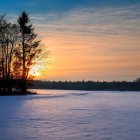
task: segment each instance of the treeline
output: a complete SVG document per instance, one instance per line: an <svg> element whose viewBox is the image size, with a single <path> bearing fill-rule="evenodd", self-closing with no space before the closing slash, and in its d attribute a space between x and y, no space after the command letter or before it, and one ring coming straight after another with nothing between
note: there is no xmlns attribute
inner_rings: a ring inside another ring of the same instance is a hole
<svg viewBox="0 0 140 140"><path fill-rule="evenodd" d="M140 91L140 80L136 80L132 82L124 81L116 81L108 82L104 81L102 82L96 81L98 82L92 81L78 81L74 82L68 81L63 82L61 81L55 82L57 81L34 81L32 87L32 88L37 89L54 89L71 90L103 90L120 91Z"/></svg>
<svg viewBox="0 0 140 140"><path fill-rule="evenodd" d="M17 19L17 23L13 24L14 23L8 22L5 18L5 16L0 16L0 95L3 94L8 94L17 92L19 94L28 92L27 91L27 80L32 79L33 79L33 76L28 74L31 68L36 62L36 60L41 52L40 45L40 40L37 39L37 34L34 33L34 29L31 23L28 15L26 12L22 12L20 16Z"/></svg>

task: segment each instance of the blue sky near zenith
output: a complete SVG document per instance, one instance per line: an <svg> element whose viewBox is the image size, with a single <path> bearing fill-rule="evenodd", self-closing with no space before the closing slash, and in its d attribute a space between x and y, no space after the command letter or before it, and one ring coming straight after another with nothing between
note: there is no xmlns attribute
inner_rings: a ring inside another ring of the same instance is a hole
<svg viewBox="0 0 140 140"><path fill-rule="evenodd" d="M0 11L3 12L19 12L23 10L23 9L28 11L32 13L36 13L37 12L41 13L46 12L62 12L70 10L77 8L88 7L98 7L102 8L110 6L116 6L114 7L120 6L124 6L135 5L140 4L140 1L138 0L17 0L0 0L1 9Z"/></svg>

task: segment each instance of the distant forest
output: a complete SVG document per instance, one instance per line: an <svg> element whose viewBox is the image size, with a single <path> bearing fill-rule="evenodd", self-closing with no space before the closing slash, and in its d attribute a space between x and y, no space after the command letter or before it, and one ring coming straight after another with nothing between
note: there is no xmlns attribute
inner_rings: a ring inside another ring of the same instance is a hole
<svg viewBox="0 0 140 140"><path fill-rule="evenodd" d="M102 90L119 91L140 91L140 78L137 79L131 82L125 81L115 81L109 82L105 81L101 82L97 81L98 82L92 81L74 81L76 82L68 81L57 81L59 82L53 81L33 81L32 86L28 88L41 89L54 89L71 90Z"/></svg>

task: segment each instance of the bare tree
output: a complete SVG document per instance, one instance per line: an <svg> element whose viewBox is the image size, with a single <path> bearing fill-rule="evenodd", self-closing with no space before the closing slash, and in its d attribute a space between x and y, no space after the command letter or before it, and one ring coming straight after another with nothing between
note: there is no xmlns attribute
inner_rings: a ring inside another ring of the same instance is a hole
<svg viewBox="0 0 140 140"><path fill-rule="evenodd" d="M11 86L11 81L13 78L13 67L14 59L13 57L15 52L14 52L17 46L18 39L18 35L19 31L18 26L15 24L8 23L4 18L4 16L3 15L0 19L0 80L2 80L4 81L0 84L3 84L3 91L11 91L12 87Z"/></svg>
<svg viewBox="0 0 140 140"><path fill-rule="evenodd" d="M2 78L4 79L8 79L12 77L12 65L14 58L13 60L14 50L16 46L18 41L17 42L18 38L18 26L14 24L9 23L3 18L2 20L1 18L0 29L0 46L1 62Z"/></svg>

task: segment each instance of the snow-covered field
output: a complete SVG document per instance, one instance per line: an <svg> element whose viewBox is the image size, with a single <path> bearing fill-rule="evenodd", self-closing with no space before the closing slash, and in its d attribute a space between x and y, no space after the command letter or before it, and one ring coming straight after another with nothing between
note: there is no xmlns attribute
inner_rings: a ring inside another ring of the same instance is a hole
<svg viewBox="0 0 140 140"><path fill-rule="evenodd" d="M140 92L106 92L101 91L96 92L86 91L79 91L41 90L37 90L40 95L16 96L0 97L0 140L140 140Z"/></svg>

